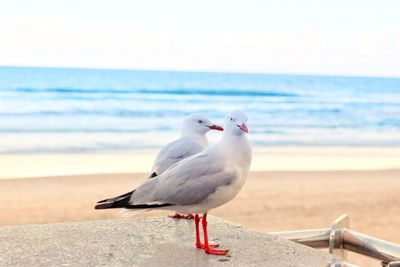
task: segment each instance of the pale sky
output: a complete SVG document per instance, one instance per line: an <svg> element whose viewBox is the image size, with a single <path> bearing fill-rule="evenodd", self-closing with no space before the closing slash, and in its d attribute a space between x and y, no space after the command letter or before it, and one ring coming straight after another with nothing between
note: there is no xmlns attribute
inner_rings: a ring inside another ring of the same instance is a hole
<svg viewBox="0 0 400 267"><path fill-rule="evenodd" d="M0 66L46 66L145 69L167 70L247 72L387 76L400 77L400 0L264 0L245 0L241 1L225 0L140 0L0 0Z"/></svg>

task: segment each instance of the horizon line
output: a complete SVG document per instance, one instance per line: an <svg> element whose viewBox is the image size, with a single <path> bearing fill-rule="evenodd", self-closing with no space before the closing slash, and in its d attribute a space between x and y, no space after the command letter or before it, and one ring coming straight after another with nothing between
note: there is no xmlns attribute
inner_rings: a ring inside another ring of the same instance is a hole
<svg viewBox="0 0 400 267"><path fill-rule="evenodd" d="M332 74L320 73L291 72L280 72L246 71L221 70L185 69L187 70L179 69L156 69L140 68L118 67L104 67L82 66L49 66L27 65L0 65L0 68L22 68L63 69L93 70L116 71L137 71L160 72L172 72L195 73L225 74L237 74L260 75L266 75L289 76L307 76L330 77L357 78L379 78L396 79L400 79L400 74L399 76L391 75L377 75L355 74L350 74L330 73Z"/></svg>

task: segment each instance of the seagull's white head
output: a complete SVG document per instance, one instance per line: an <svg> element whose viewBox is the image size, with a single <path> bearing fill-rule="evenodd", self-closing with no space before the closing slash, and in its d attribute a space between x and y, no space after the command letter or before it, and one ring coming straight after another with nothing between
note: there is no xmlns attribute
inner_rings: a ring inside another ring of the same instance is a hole
<svg viewBox="0 0 400 267"><path fill-rule="evenodd" d="M223 131L224 129L220 126L212 123L209 118L206 117L202 115L196 114L192 114L185 117L183 122L182 129L182 134L192 133L201 134L205 135L209 130L214 130Z"/></svg>
<svg viewBox="0 0 400 267"><path fill-rule="evenodd" d="M246 114L242 111L238 110L230 112L226 117L225 120L224 129L225 127L225 132L234 135L242 135L246 133L247 134L248 133L247 122L248 119Z"/></svg>

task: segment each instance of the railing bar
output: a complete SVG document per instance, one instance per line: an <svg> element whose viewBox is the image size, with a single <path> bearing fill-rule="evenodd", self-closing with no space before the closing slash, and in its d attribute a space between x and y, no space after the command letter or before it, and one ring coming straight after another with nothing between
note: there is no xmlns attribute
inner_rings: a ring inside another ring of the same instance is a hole
<svg viewBox="0 0 400 267"><path fill-rule="evenodd" d="M396 261L400 260L400 245L395 244L387 241L369 236L352 230L344 229L343 234L343 245L344 249L352 251L367 256L387 262Z"/></svg>
<svg viewBox="0 0 400 267"><path fill-rule="evenodd" d="M396 261L400 261L400 245L366 235L361 233L346 229L342 229L343 233L343 242L341 245L344 249L387 262ZM329 247L329 237L331 229L327 228L320 229L297 230L293 231L270 232L270 234L288 239L295 242L315 248L325 248Z"/></svg>

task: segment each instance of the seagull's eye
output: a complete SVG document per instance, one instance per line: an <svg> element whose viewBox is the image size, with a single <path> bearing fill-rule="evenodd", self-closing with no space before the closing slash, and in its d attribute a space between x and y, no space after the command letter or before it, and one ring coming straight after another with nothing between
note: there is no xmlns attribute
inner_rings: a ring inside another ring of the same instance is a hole
<svg viewBox="0 0 400 267"><path fill-rule="evenodd" d="M198 120L198 123L203 123L203 121L202 120Z"/></svg>
<svg viewBox="0 0 400 267"><path fill-rule="evenodd" d="M233 118L231 116L230 120L233 121Z"/></svg>

